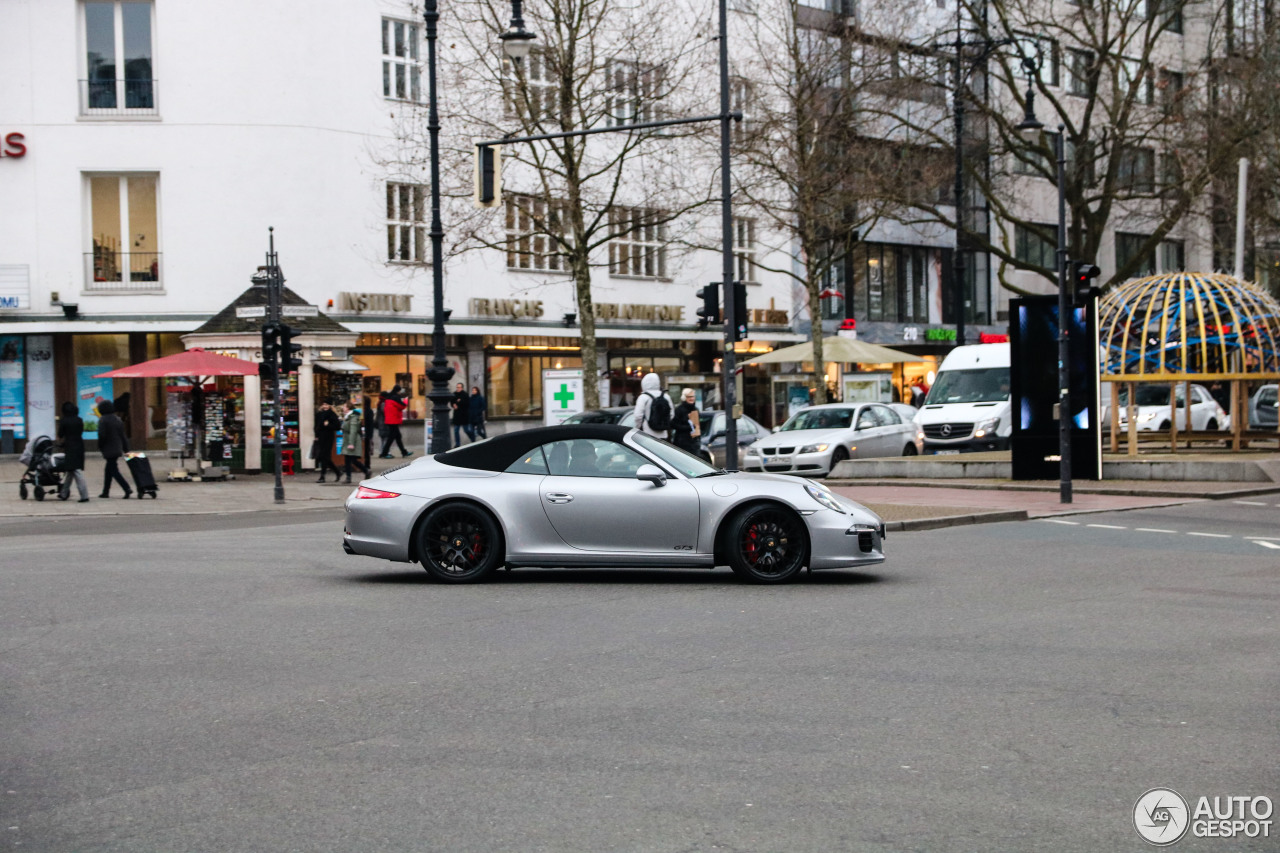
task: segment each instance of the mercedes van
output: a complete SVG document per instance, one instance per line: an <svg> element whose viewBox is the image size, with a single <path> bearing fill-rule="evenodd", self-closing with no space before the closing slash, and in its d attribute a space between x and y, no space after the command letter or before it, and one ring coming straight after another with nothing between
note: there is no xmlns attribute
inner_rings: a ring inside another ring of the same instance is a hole
<svg viewBox="0 0 1280 853"><path fill-rule="evenodd" d="M1010 345L1005 342L956 347L945 358L915 420L924 433L924 454L934 454L1003 450L1009 447L1012 424L1010 396Z"/></svg>

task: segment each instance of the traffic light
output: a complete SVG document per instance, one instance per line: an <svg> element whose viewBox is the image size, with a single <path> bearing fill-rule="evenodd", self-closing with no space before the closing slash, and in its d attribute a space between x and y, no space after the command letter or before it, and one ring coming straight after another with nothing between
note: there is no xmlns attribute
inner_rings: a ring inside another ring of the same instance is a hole
<svg viewBox="0 0 1280 853"><path fill-rule="evenodd" d="M734 341L740 341L746 339L748 332L748 316L746 286L741 282L733 282L734 296L733 337Z"/></svg>
<svg viewBox="0 0 1280 853"><path fill-rule="evenodd" d="M483 209L493 207L501 203L501 172L499 148L497 146L475 145L474 203Z"/></svg>
<svg viewBox="0 0 1280 853"><path fill-rule="evenodd" d="M280 324L279 329L280 340L279 345L280 371L282 375L296 372L302 365L302 360L294 355L302 349L302 344L293 342L293 338L298 335L298 331L285 324Z"/></svg>
<svg viewBox="0 0 1280 853"><path fill-rule="evenodd" d="M703 301L703 307L696 312L700 319L697 324L700 329L705 329L708 325L717 324L721 321L720 302L720 284L716 281L697 291L697 296Z"/></svg>
<svg viewBox="0 0 1280 853"><path fill-rule="evenodd" d="M1086 262L1076 261L1071 264L1071 283L1073 300L1076 305L1085 305L1092 299L1099 295L1099 289L1093 285L1093 280L1099 276L1101 271L1097 266Z"/></svg>
<svg viewBox="0 0 1280 853"><path fill-rule="evenodd" d="M275 323L268 323L262 327L262 359L263 369L260 369L260 375L266 374L273 377L278 368L280 349L280 339L281 327Z"/></svg>

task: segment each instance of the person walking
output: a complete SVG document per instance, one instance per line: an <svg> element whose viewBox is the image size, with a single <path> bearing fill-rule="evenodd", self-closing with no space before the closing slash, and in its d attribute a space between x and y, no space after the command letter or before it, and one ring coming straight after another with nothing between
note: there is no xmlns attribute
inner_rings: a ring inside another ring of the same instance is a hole
<svg viewBox="0 0 1280 853"><path fill-rule="evenodd" d="M88 502L90 498L87 484L83 471L85 464L85 450L83 440L83 420L79 417L76 405L71 402L63 402L61 409L62 415L58 422L57 435L63 448L65 477L59 488L58 498L64 501L69 499L71 485L74 480L79 496L79 502Z"/></svg>
<svg viewBox="0 0 1280 853"><path fill-rule="evenodd" d="M634 411L635 427L645 433L658 438L667 439L671 423L671 417L674 408L668 395L662 391L659 374L650 372L641 379L641 392L638 396Z"/></svg>
<svg viewBox="0 0 1280 853"><path fill-rule="evenodd" d="M315 436L315 458L319 472L318 483L325 483L327 470L333 470L335 483L339 481L341 473L333 461L334 440L342 424L329 400L323 400L315 416L314 428Z"/></svg>
<svg viewBox="0 0 1280 853"><path fill-rule="evenodd" d="M470 399L465 390L463 383L457 382L451 405L452 409L451 422L453 429L453 447L460 447L460 433L465 431L469 439L474 440L470 425Z"/></svg>
<svg viewBox="0 0 1280 853"><path fill-rule="evenodd" d="M696 401L696 391L692 388L684 388L682 394L682 402L675 407L671 420L672 442L678 447L700 457L703 455L699 438L701 434L699 416Z"/></svg>
<svg viewBox="0 0 1280 853"><path fill-rule="evenodd" d="M371 470L371 458L372 450L375 446L376 418L372 417L363 417L362 421L363 425L364 444L362 456L364 467ZM373 404L371 399L367 394L362 397L363 403L362 414L373 411ZM360 405L360 397L353 397L352 401L358 406Z"/></svg>
<svg viewBox="0 0 1280 853"><path fill-rule="evenodd" d="M392 458L391 450L393 443L398 446L402 457L408 457L412 452L407 450L403 442L401 430L407 405L405 398L405 391L397 384L387 397L383 404L383 420L385 431L381 450L380 458L387 459Z"/></svg>
<svg viewBox="0 0 1280 853"><path fill-rule="evenodd" d="M351 398L344 406L345 414L341 424L345 482L349 484L353 467L362 472L366 477L370 476L370 469L361 459L366 445L362 431L362 415L358 398Z"/></svg>
<svg viewBox="0 0 1280 853"><path fill-rule="evenodd" d="M104 486L100 498L110 498L109 491L113 480L118 481L124 492L123 498L127 499L132 496L132 490L118 468L120 458L129 450L129 443L124 431L124 425L115 412L114 405L109 401L104 401L97 406L99 411L98 434L99 450L106 462Z"/></svg>
<svg viewBox="0 0 1280 853"><path fill-rule="evenodd" d="M485 423L487 415L487 401L485 397L477 386L473 386L469 402L469 418L470 432L473 442L477 435L482 439L487 438Z"/></svg>

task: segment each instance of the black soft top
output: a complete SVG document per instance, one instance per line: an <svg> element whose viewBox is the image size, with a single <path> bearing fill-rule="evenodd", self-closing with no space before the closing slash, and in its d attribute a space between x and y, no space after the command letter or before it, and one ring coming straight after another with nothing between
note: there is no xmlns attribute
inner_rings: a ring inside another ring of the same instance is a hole
<svg viewBox="0 0 1280 853"><path fill-rule="evenodd" d="M569 424L558 426L534 428L502 434L481 442L467 445L433 456L436 461L456 467L500 472L505 470L529 451L543 444L554 441L578 439L601 439L620 442L633 428L613 424Z"/></svg>

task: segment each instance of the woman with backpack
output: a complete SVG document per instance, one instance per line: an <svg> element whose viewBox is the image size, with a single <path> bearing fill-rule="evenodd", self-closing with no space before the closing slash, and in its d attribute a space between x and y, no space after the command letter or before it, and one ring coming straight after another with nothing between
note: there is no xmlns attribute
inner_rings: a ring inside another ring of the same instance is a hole
<svg viewBox="0 0 1280 853"><path fill-rule="evenodd" d="M659 375L651 372L643 377L641 383L642 393L638 396L635 408L635 427L647 434L664 440L668 438L674 407L668 395L661 390L661 383Z"/></svg>

